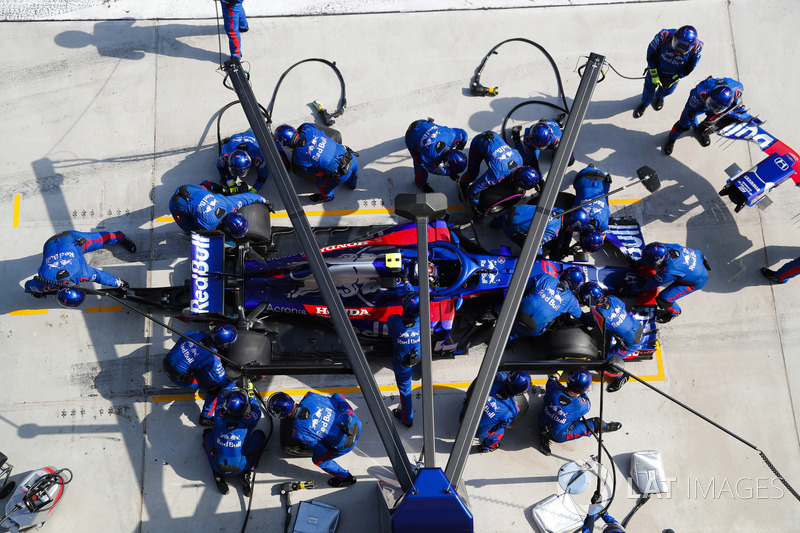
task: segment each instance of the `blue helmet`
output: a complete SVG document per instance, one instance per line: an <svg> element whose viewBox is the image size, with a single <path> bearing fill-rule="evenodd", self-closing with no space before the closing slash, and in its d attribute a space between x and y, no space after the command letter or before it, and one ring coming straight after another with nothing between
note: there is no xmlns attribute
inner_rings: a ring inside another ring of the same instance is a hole
<svg viewBox="0 0 800 533"><path fill-rule="evenodd" d="M510 176L516 186L524 190L530 190L538 187L541 179L540 173L532 167L528 166L520 166L513 170Z"/></svg>
<svg viewBox="0 0 800 533"><path fill-rule="evenodd" d="M582 250L588 253L594 253L602 247L604 240L604 236L602 232L594 229L588 229L581 232L579 240Z"/></svg>
<svg viewBox="0 0 800 533"><path fill-rule="evenodd" d="M627 533L623 526L616 522L612 522L614 523L607 524L605 528L603 529L603 533Z"/></svg>
<svg viewBox="0 0 800 533"><path fill-rule="evenodd" d="M67 287L59 290L57 296L58 303L67 308L74 308L79 306L85 301L85 292L71 287Z"/></svg>
<svg viewBox="0 0 800 533"><path fill-rule="evenodd" d="M241 214L234 212L224 216L221 222L222 230L228 235L233 238L242 238L246 235L249 225L247 219Z"/></svg>
<svg viewBox="0 0 800 533"><path fill-rule="evenodd" d="M462 151L454 149L449 149L444 155L444 162L448 169L459 174L465 171L467 167L467 158Z"/></svg>
<svg viewBox="0 0 800 533"><path fill-rule="evenodd" d="M670 40L670 48L680 54L687 54L696 44L698 39L697 30L692 26L686 25L677 29Z"/></svg>
<svg viewBox="0 0 800 533"><path fill-rule="evenodd" d="M240 417L247 413L248 401L247 394L241 389L237 388L233 388L229 394L225 397L223 405L223 413L227 416L236 417Z"/></svg>
<svg viewBox="0 0 800 533"><path fill-rule="evenodd" d="M603 302L605 299L604 291L598 283L592 282L587 282L580 288L580 299L583 304L588 306L592 306Z"/></svg>
<svg viewBox="0 0 800 533"><path fill-rule="evenodd" d="M238 339L238 333L235 327L229 324L222 324L213 329L210 335L212 344L219 350L225 349L232 345Z"/></svg>
<svg viewBox="0 0 800 533"><path fill-rule="evenodd" d="M705 100L706 106L715 114L721 113L727 109L733 104L735 99L734 92L731 88L726 85L716 87L709 92Z"/></svg>
<svg viewBox="0 0 800 533"><path fill-rule="evenodd" d="M525 371L520 371L507 374L504 384L509 393L513 396L517 396L525 393L531 388L531 379L529 373Z"/></svg>
<svg viewBox="0 0 800 533"><path fill-rule="evenodd" d="M296 133L296 130L292 127L288 125L284 124L279 126L275 131L274 136L275 141L280 145L286 147L291 146L292 140Z"/></svg>
<svg viewBox="0 0 800 533"><path fill-rule="evenodd" d="M669 252L666 246L658 242L654 242L646 245L642 251L642 262L647 265L658 267L666 260Z"/></svg>
<svg viewBox="0 0 800 533"><path fill-rule="evenodd" d="M591 385L592 379L590 373L584 370L572 372L568 377L566 385L567 389L578 394L585 393Z"/></svg>
<svg viewBox="0 0 800 533"><path fill-rule="evenodd" d="M575 266L565 268L558 279L572 291L577 291L587 280L582 268Z"/></svg>
<svg viewBox="0 0 800 533"><path fill-rule="evenodd" d="M270 396L267 402L267 409L270 415L277 418L285 418L289 416L295 406L295 403L289 395L283 392L276 392Z"/></svg>
<svg viewBox="0 0 800 533"><path fill-rule="evenodd" d="M236 149L228 156L228 171L231 176L237 178L242 178L246 176L251 166L251 160L250 156L246 151Z"/></svg>
<svg viewBox="0 0 800 533"><path fill-rule="evenodd" d="M589 226L590 217L587 211L581 208L569 213L566 220L565 228L570 231L583 231Z"/></svg>
<svg viewBox="0 0 800 533"><path fill-rule="evenodd" d="M418 315L420 311L420 297L418 292L411 292L404 297L402 302L403 312L403 317L414 317Z"/></svg>
<svg viewBox="0 0 800 533"><path fill-rule="evenodd" d="M555 135L551 128L547 123L540 121L531 129L525 139L526 144L536 149L543 149L550 145L555 139Z"/></svg>

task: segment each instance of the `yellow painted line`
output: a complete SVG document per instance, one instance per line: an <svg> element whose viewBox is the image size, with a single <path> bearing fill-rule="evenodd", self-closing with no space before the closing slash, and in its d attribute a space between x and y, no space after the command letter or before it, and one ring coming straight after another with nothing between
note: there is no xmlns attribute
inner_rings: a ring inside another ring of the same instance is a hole
<svg viewBox="0 0 800 533"><path fill-rule="evenodd" d="M86 313L109 312L117 312L123 310L123 306L100 306L96 307L86 307L85 310Z"/></svg>
<svg viewBox="0 0 800 533"><path fill-rule="evenodd" d="M158 222L171 222L175 219L170 215L166 215L168 216L161 216L156 218L155 221Z"/></svg>
<svg viewBox="0 0 800 533"><path fill-rule="evenodd" d="M610 205L628 205L641 203L641 199L614 199L609 201Z"/></svg>
<svg viewBox="0 0 800 533"><path fill-rule="evenodd" d="M48 314L48 309L26 309L22 310L16 310L10 312L10 316L35 315L44 314Z"/></svg>
<svg viewBox="0 0 800 533"><path fill-rule="evenodd" d="M19 227L19 215L21 195L19 194L15 194L14 197L13 215L12 220L12 227Z"/></svg>
<svg viewBox="0 0 800 533"><path fill-rule="evenodd" d="M328 388L292 389L280 389L259 392L263 398L275 392L282 391L291 396L303 396L308 392L316 392L322 394L340 393L345 394L362 392L360 387L332 387ZM190 394L159 395L151 397L154 403L181 401L196 401L204 398L203 394L196 393ZM658 343L655 354L658 371L656 375L636 376L645 381L664 381L665 379L660 343ZM453 383L442 383L434 384L434 389L445 390L466 390L472 382L455 382ZM398 392L397 385L386 385L378 387L381 392ZM547 378L532 380L532 384L543 385L547 383ZM412 390L420 390L422 385L418 383L412 385ZM599 376L595 376L592 381L600 382Z"/></svg>

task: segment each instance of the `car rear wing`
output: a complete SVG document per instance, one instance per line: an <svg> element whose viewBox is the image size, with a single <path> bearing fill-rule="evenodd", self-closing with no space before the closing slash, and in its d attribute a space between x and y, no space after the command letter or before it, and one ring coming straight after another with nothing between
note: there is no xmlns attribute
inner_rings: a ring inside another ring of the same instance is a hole
<svg viewBox="0 0 800 533"><path fill-rule="evenodd" d="M224 292L225 276L223 271L224 257L224 235L216 232L210 232L198 233L192 232L191 277L191 297L190 310L192 314L223 313L224 309Z"/></svg>

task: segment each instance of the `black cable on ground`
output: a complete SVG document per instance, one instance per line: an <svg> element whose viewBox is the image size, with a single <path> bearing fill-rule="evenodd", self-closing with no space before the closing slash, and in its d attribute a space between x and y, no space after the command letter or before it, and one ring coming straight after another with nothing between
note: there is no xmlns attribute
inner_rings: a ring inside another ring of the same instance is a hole
<svg viewBox="0 0 800 533"><path fill-rule="evenodd" d="M339 79L341 90L340 98L337 110L331 114L315 100L313 104L324 122L326 126L331 126L335 123L335 119L343 114L346 107L346 91L345 82L341 73L335 63L321 58L307 58L296 63L289 67L280 77L275 87L269 104L266 109L267 117L267 122L271 123L271 118L277 94L282 82L289 72L297 66L307 62L320 62L332 68Z"/></svg>
<svg viewBox="0 0 800 533"><path fill-rule="evenodd" d="M622 74L613 67L609 61L605 61L603 66L606 66L616 73L619 76L624 79L633 80L643 80L645 76L634 77L626 76ZM579 77L582 77L582 73L585 68L586 64L584 64L576 68L576 72L578 73ZM606 71L602 71L602 76L598 82L598 83L604 80L606 76ZM588 56L582 56L578 59L586 58L588 61Z"/></svg>
<svg viewBox="0 0 800 533"><path fill-rule="evenodd" d="M800 495L785 479L776 468L763 451L751 443L692 408L669 395L622 368L610 362L609 366L615 370L623 373L680 406L739 441L756 451L764 462L773 473L796 499L800 502Z"/></svg>
<svg viewBox="0 0 800 533"><path fill-rule="evenodd" d="M482 85L480 78L486 63L491 56L497 54L497 49L505 43L517 41L526 43L535 47L544 54L551 66L555 75L558 88L558 94L564 106L562 106L541 100L535 99L523 102L515 106L505 117L502 123L501 130L501 134L503 138L507 143L509 142L505 134L508 121L513 113L518 109L526 105L539 104L548 106L565 113L569 114L569 107L564 92L562 79L558 68L554 60L544 47L533 41L523 38L512 38L503 41L494 46L484 57L477 68L470 86L471 93L476 96L496 96L499 92L499 87L488 88Z"/></svg>

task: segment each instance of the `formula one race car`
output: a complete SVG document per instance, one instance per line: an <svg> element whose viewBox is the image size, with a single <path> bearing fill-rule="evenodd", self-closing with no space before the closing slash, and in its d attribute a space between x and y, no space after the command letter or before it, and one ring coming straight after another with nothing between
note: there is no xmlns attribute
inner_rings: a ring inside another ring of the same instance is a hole
<svg viewBox="0 0 800 533"><path fill-rule="evenodd" d="M764 122L750 113L742 106L716 119L712 117L700 125L709 131L730 139L743 139L756 143L767 156L754 167L744 173L735 163L726 170L730 178L719 192L720 196L728 196L735 206L735 212L739 212L745 205L750 206L760 203L760 207L766 207L772 202L766 197L771 190L790 178L797 184L800 184L800 157L795 151L762 128Z"/></svg>
<svg viewBox="0 0 800 533"><path fill-rule="evenodd" d="M239 328L240 338L224 355L238 364L280 365L280 361L306 360L311 368L321 360L345 362L344 351L304 254L270 258L264 233L269 226L269 211L261 204L253 204L241 210L258 232L253 243L246 236L232 247L225 244L225 236L219 232L192 233L192 277L181 287L131 289L124 298L154 307L184 312L182 319L232 323ZM501 304L518 260L506 250L486 251L440 219L428 224L429 258L420 267L416 244L416 227L412 222L389 227L356 240L323 246L321 250L348 314L367 354L391 355L387 324L388 317L402 312L402 299L408 291L417 289L419 275L428 275L431 288L431 313L434 354L450 356L466 351L470 345L485 339L481 334L490 332L496 315L489 312ZM600 353L599 344L588 329L574 324L561 324L536 340L534 349L542 358L571 357L595 359ZM581 263L588 280L594 281L611 290L627 286L635 274L631 267L599 267ZM646 347L639 353L642 358L653 354L656 334L653 309L643 308L641 316L645 325ZM531 275L545 273L555 276L573 263L537 260Z"/></svg>

